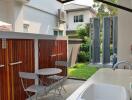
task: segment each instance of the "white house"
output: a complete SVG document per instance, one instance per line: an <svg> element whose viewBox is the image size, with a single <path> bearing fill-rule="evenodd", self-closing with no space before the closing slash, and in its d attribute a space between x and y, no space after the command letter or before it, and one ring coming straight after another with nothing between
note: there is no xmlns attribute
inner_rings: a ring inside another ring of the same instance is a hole
<svg viewBox="0 0 132 100"><path fill-rule="evenodd" d="M78 25L85 24L91 23L90 22L90 18L91 18L96 16L96 12L95 11L92 7L78 4L73 3L70 3L65 5L64 4L64 8L66 12L67 17L66 15L66 27L67 31L75 31Z"/></svg>
<svg viewBox="0 0 132 100"><path fill-rule="evenodd" d="M59 15L58 10L59 9L61 9L63 5L63 4L55 0L0 0L0 21L3 21L7 23L12 24L13 30L13 31L18 32L25 32L41 34L55 35L59 34L61 35L65 35L65 25L64 21L59 20L62 14L62 11Z"/></svg>

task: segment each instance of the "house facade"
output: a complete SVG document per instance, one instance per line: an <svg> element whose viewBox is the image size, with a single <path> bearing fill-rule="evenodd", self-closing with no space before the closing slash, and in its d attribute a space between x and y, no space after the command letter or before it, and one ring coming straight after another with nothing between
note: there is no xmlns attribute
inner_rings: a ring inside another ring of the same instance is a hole
<svg viewBox="0 0 132 100"><path fill-rule="evenodd" d="M132 62L132 13L130 12L124 11L126 10L120 10L119 8L118 17L118 59L121 60L126 60ZM132 0L119 0L119 4L132 9Z"/></svg>
<svg viewBox="0 0 132 100"><path fill-rule="evenodd" d="M63 4L55 0L20 0L1 0L0 3L0 20L7 23L11 24L13 29L12 30L16 32L36 33L39 34L57 35L59 34L61 35L65 35L65 31L64 33L65 27L65 22L60 22L60 16L58 10L62 8ZM6 6L6 10L5 8Z"/></svg>
<svg viewBox="0 0 132 100"><path fill-rule="evenodd" d="M66 12L66 30L69 31L75 31L79 25L86 24L90 23L90 18L92 18L96 16L96 13L92 7L78 4L72 3L68 3L70 4L66 4L64 7L64 8Z"/></svg>

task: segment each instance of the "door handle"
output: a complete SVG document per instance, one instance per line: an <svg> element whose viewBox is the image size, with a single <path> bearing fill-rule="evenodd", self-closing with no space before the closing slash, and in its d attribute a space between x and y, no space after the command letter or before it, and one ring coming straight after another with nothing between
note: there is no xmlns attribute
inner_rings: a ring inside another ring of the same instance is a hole
<svg viewBox="0 0 132 100"><path fill-rule="evenodd" d="M0 68L6 66L4 65L0 65Z"/></svg>
<svg viewBox="0 0 132 100"><path fill-rule="evenodd" d="M10 66L21 64L22 64L22 61L17 61L19 62L10 63Z"/></svg>

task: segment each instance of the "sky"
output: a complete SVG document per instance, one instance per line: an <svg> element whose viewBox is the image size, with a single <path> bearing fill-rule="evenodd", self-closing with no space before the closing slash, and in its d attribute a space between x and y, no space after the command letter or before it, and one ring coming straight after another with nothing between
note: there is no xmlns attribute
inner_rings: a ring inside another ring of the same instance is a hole
<svg viewBox="0 0 132 100"><path fill-rule="evenodd" d="M93 0L76 0L73 2L80 4L91 6L93 5Z"/></svg>

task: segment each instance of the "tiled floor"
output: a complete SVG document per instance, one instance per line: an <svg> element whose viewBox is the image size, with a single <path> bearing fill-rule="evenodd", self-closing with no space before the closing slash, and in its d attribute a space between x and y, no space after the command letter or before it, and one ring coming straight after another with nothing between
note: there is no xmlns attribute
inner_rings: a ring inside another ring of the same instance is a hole
<svg viewBox="0 0 132 100"><path fill-rule="evenodd" d="M43 97L44 98L40 100L66 100L66 98L70 96L78 87L82 85L85 81L75 80L69 79L66 81L64 86L67 92L65 93L66 92L62 93L62 96L59 95L58 97L56 94L56 96L52 94L47 95L49 96Z"/></svg>

